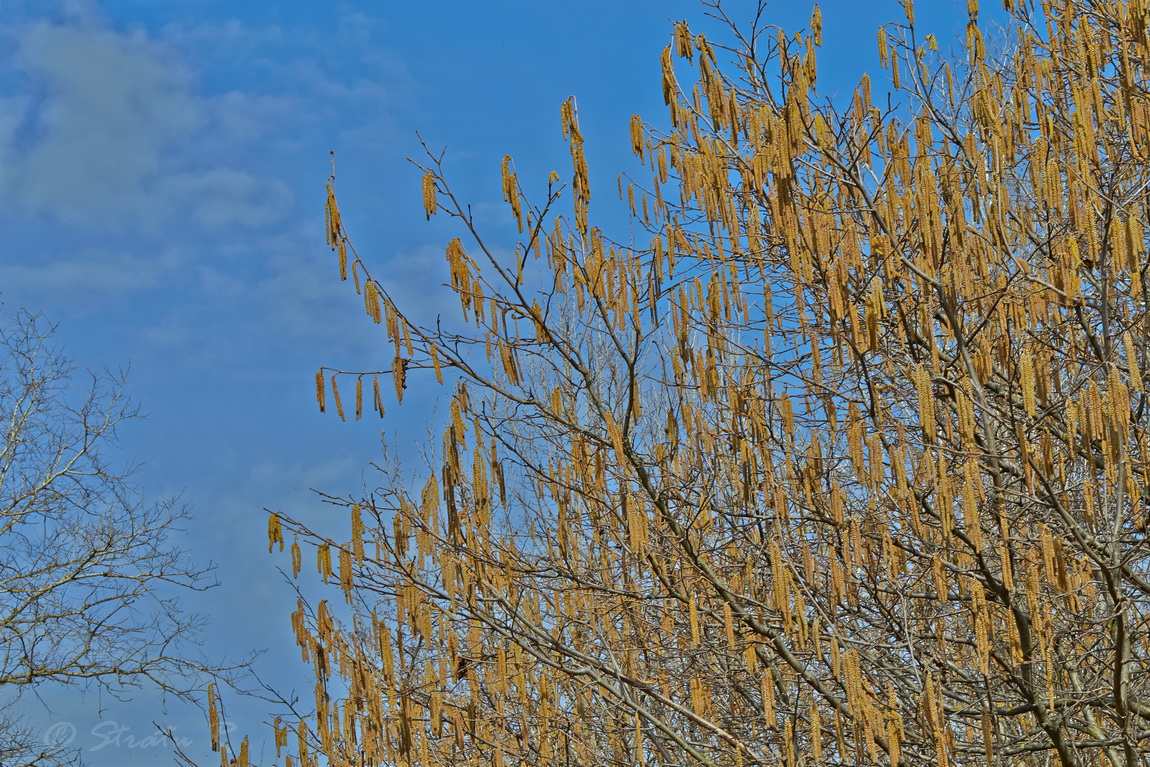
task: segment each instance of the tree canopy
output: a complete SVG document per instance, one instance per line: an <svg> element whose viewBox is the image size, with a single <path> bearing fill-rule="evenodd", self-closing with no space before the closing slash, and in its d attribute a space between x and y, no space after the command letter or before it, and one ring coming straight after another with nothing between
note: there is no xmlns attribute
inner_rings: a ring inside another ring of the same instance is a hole
<svg viewBox="0 0 1150 767"><path fill-rule="evenodd" d="M271 545L290 546L293 574L303 567L302 543L347 604L301 603L291 620L303 658L315 667L315 713L276 725L285 765L1111 765L1138 766L1150 751L1150 603L1147 258L1150 200L1150 5L1144 0L1003 0L1011 20L1004 50L988 53L974 0L961 57L951 61L918 29L910 0L903 21L878 29L882 86L865 75L846 99L827 98L818 91L819 9L800 35L769 27L763 6L743 20L706 4L730 28L720 41L677 24L661 59L667 130L633 117L630 140L650 178L619 180L633 232L613 236L593 223L587 165L574 98L561 106L573 171L551 176L544 197L529 200L507 156L502 165L503 196L522 236L514 249L488 237L448 182L442 154L420 159L426 215L451 216L461 235L446 245L447 287L457 295L467 325L421 324L351 243L329 184L327 241L395 353L389 370L318 371L318 406L357 418L417 377L441 381L450 415L420 487L385 471L375 492L328 498L347 507L353 534L341 541L278 512L268 522Z"/></svg>
<svg viewBox="0 0 1150 767"><path fill-rule="evenodd" d="M189 512L174 498L146 501L134 481L135 468L118 464L114 449L124 426L143 417L126 392L126 375L104 369L78 376L72 361L55 340L55 329L39 315L23 312L0 318L0 454L0 764L17 767L81 764L79 749L47 730L37 730L21 713L20 698L39 694L45 687L66 686L101 690L117 698L128 697L132 688L148 686L187 700L198 700L207 677L235 683L246 663L228 665L206 658L199 649L204 619L182 607L180 594L214 587L210 565L196 565L175 541Z"/></svg>

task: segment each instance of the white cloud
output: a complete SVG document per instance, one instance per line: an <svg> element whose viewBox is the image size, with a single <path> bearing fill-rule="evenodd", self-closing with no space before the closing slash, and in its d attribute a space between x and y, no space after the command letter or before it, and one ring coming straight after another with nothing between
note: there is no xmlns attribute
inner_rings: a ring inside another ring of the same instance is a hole
<svg viewBox="0 0 1150 767"><path fill-rule="evenodd" d="M173 248L158 251L135 252L109 247L91 247L72 252L53 252L28 263L5 263L0 266L0 275L6 292L16 296L31 295L49 295L71 304L88 299L102 301L117 300L132 292L157 288L161 283L163 276L185 260L185 255Z"/></svg>
<svg viewBox="0 0 1150 767"><path fill-rule="evenodd" d="M193 135L204 123L204 105L190 91L190 76L163 47L140 34L123 35L91 27L69 27L38 20L19 32L14 64L42 90L41 98L29 103L23 121L24 135L15 135L5 154L12 154L6 192L32 213L49 213L64 219L91 221L119 215L144 213L150 202L148 185L161 172L165 153L176 142Z"/></svg>
<svg viewBox="0 0 1150 767"><path fill-rule="evenodd" d="M268 137L268 126L276 125L281 126L289 124L297 112L301 109L301 105L292 99L282 96L252 93L233 90L210 99L212 145L216 153L250 147L255 142L265 141Z"/></svg>
<svg viewBox="0 0 1150 767"><path fill-rule="evenodd" d="M132 28L109 23L96 4L80 0L73 12L9 25L0 57L0 249L0 277L4 300L50 308L85 309L118 303L148 315L138 330L155 347L200 343L203 354L238 359L256 346L322 341L327 348L358 349L376 335L351 288L335 279L334 255L324 250L320 205L329 149L350 150L356 163L394 147L394 113L410 100L412 78L401 62L376 49L368 19L353 15L341 21L345 52L332 58L329 38L314 30L222 20ZM383 265L389 286L401 281L400 296L432 318L444 302L422 271L431 261L442 274L442 250L405 254ZM155 291L164 291L164 301L148 303ZM246 331L234 332L240 316Z"/></svg>
<svg viewBox="0 0 1150 767"><path fill-rule="evenodd" d="M0 160L6 165L12 160L9 149L13 143L23 117L28 111L31 99L25 95L18 96L0 96Z"/></svg>
<svg viewBox="0 0 1150 767"><path fill-rule="evenodd" d="M61 25L41 20L16 29L12 62L32 91L6 96L0 128L0 153L4 156L5 172L0 184L0 199L25 211L83 227L159 234L174 223L190 223L210 232L275 224L290 210L291 196L283 181L224 166L225 152L250 146L285 108L282 99L252 96L235 90L211 99L198 92L198 82L171 45L140 32L120 33L83 20Z"/></svg>
<svg viewBox="0 0 1150 767"><path fill-rule="evenodd" d="M273 337L305 339L310 343L321 343L329 350L360 349L376 330L362 310L362 304L355 294L351 282L341 283L338 278L337 256L320 243L312 244L317 238L311 228L298 226L293 230L266 242L266 271L249 296L249 300L263 308L268 330Z"/></svg>
<svg viewBox="0 0 1150 767"><path fill-rule="evenodd" d="M291 196L286 184L277 179L262 179L245 172L221 168L216 168L207 171L176 173L161 178L156 185L161 198L171 205L187 211L192 219L208 230L214 231L235 227L252 228L276 223L291 203Z"/></svg>

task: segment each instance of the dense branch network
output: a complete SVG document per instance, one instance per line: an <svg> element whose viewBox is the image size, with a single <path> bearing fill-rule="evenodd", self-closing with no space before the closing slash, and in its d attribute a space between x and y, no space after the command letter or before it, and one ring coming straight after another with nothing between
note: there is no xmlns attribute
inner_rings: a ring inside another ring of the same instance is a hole
<svg viewBox="0 0 1150 767"><path fill-rule="evenodd" d="M206 676L232 677L239 666L226 666L196 656L201 618L180 608L180 592L210 588L209 568L195 566L173 541L187 515L174 498L148 504L132 483L132 468L118 469L107 455L124 424L141 416L124 391L124 376L106 372L92 373L86 390L76 386L72 362L53 343L53 331L39 316L23 313L4 319L0 332L0 428L5 438L0 450L0 765L72 764L78 755L65 744L47 742L18 715L20 697L50 685L94 686L121 696L130 688L150 685L179 697L196 698Z"/></svg>
<svg viewBox="0 0 1150 767"><path fill-rule="evenodd" d="M1144 0L1010 0L1012 48L988 56L972 1L962 62L943 61L905 2L906 20L878 33L889 99L866 76L847 101L821 99L816 86L821 16L797 37L754 21L721 47L679 23L662 61L669 130L632 122L632 148L652 171L646 186L620 180L635 225L651 234L646 247L612 241L589 220L590 188L574 99L561 112L574 170L568 186L553 173L542 205L531 206L507 157L503 161L503 193L523 239L510 258L500 258L446 181L441 154L422 161L425 213L453 217L465 237L448 243L449 287L459 298L464 324L424 326L411 318L350 244L329 186L328 242L395 350L389 371L317 374L318 403L383 405L379 376L392 376L397 397L416 370L429 369L452 391L441 451L420 492L392 475L369 497L346 497L354 535L342 543L279 513L269 523L272 544L290 539L293 573L302 568L300 541L316 543L318 571L343 591L346 607L301 608L292 620L303 656L316 667L316 714L295 723L291 764L700 765L1139 765L1150 749L1147 380L1149 368L1147 228L1150 224L1150 9ZM554 212L570 196L572 217Z"/></svg>

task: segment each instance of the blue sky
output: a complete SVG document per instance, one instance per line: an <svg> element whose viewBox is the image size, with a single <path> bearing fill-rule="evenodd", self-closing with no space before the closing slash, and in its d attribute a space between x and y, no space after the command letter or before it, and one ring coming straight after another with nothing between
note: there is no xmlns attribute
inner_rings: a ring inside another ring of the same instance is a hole
<svg viewBox="0 0 1150 767"><path fill-rule="evenodd" d="M324 245L322 204L330 150L336 151L341 206L351 237L391 289L425 315L455 311L443 293L443 245L457 234L441 216L428 224L422 212L419 172L404 159L421 155L416 131L435 149L447 148L448 179L460 196L473 202L496 239L512 250L515 231L500 199L500 159L510 152L526 191L544 189L551 168L568 175L571 163L560 133L559 104L576 95L593 184L591 215L606 229L627 225L614 189L618 171L642 172L629 150L629 115L664 122L658 58L677 18L721 38L696 2L495 2L359 2L286 0L60 2L5 0L0 16L0 316L28 307L59 323L58 337L83 366L130 366L130 387L150 418L124 433L124 456L145 462L137 480L147 496L181 495L197 516L185 544L199 560L217 562L221 588L188 603L211 618L203 647L209 655L239 657L254 649L267 649L257 666L263 676L308 698L310 683L291 640L289 620L295 597L274 569L284 561L266 553L266 506L323 524L324 510L310 491L353 492L379 453L381 426L401 459L417 455L438 391L416 384L401 409L388 401L388 417L345 423L316 411L312 374L321 365L366 370L386 365L382 333L369 323ZM35 727L71 721L87 762L98 767L151 767L172 762L164 748L128 740L149 735L152 721L175 728L211 764L201 715L143 690L130 703L73 690L47 690L27 708ZM897 0L829 0L823 3L824 45L819 57L821 90L849 93L864 70L877 77L876 26L903 18ZM947 45L961 39L967 0L918 0L919 28ZM806 0L774 0L765 19L793 32L806 26L812 5ZM239 728L256 733L265 711L240 701L230 711ZM749 17L751 2L729 2L729 15Z"/></svg>

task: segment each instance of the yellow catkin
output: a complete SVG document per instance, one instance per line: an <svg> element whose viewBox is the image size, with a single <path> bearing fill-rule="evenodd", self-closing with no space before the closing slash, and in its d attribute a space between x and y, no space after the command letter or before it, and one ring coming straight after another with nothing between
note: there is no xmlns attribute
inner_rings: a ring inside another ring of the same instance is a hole
<svg viewBox="0 0 1150 767"><path fill-rule="evenodd" d="M789 436L793 436L795 428L795 423L792 405L789 395L783 394L781 405L784 429Z"/></svg>
<svg viewBox="0 0 1150 767"><path fill-rule="evenodd" d="M634 763L643 767L646 763L645 755L643 747L643 741L642 720L640 715L637 711L634 716L634 731L633 735L634 745Z"/></svg>
<svg viewBox="0 0 1150 767"><path fill-rule="evenodd" d="M822 731L820 719L820 712L817 701L812 701L809 712L811 753L814 765L819 765L822 761Z"/></svg>
<svg viewBox="0 0 1150 767"><path fill-rule="evenodd" d="M761 678L761 692L763 708L764 721L768 727L773 728L777 726L775 706L775 695L771 672L769 668L763 671Z"/></svg>
<svg viewBox="0 0 1150 767"><path fill-rule="evenodd" d="M398 402L402 403L403 397L403 393L406 388L406 372L407 360L397 355L393 360L392 369L393 381Z"/></svg>
<svg viewBox="0 0 1150 767"><path fill-rule="evenodd" d="M630 137L633 151L642 161L644 154L644 146L642 120L638 114L633 114L630 119Z"/></svg>
<svg viewBox="0 0 1150 767"><path fill-rule="evenodd" d="M272 552L274 546L278 541L280 551L283 551L284 543L282 532L282 528L279 516L276 514L269 515L268 525L269 553Z"/></svg>
<svg viewBox="0 0 1150 767"><path fill-rule="evenodd" d="M327 542L320 544L317 548L317 570L324 582L326 583L328 579L332 577L333 573L330 550L330 546Z"/></svg>
<svg viewBox="0 0 1150 767"><path fill-rule="evenodd" d="M631 540L632 550L640 554L646 550L647 544L646 515L644 511L640 509L637 503L629 503L627 514L628 530Z"/></svg>
<svg viewBox="0 0 1150 767"><path fill-rule="evenodd" d="M330 377L332 392L338 414L341 420L345 420L344 412L339 392L336 378L336 374L333 373Z"/></svg>
<svg viewBox="0 0 1150 767"><path fill-rule="evenodd" d="M932 559L932 572L937 598L941 601L946 601L948 598L948 585L946 577L946 568L944 567L942 558L937 556Z"/></svg>
<svg viewBox="0 0 1150 767"><path fill-rule="evenodd" d="M422 190L423 202L427 219L429 220L432 215L436 213L437 209L437 189L435 176L430 170L424 174L422 181Z"/></svg>
<svg viewBox="0 0 1150 767"><path fill-rule="evenodd" d="M978 488L979 478L979 464L977 458L971 457L966 462L964 466L964 479L962 492L964 523L966 531L975 550L982 550L982 524L979 512Z"/></svg>
<svg viewBox="0 0 1150 767"><path fill-rule="evenodd" d="M729 603L724 602L723 606L725 630L728 647L733 650L736 645L736 640L734 622L732 610Z"/></svg>
<svg viewBox="0 0 1150 767"><path fill-rule="evenodd" d="M327 185L327 199L325 209L325 218L328 224L327 239L328 243L334 250L341 239L342 223L332 184L329 182Z"/></svg>
<svg viewBox="0 0 1150 767"><path fill-rule="evenodd" d="M702 716L706 716L706 704L702 681L697 677L690 677L690 687L692 708L697 715Z"/></svg>
<svg viewBox="0 0 1150 767"><path fill-rule="evenodd" d="M511 155L505 155L502 160L501 165L501 182L503 193L503 199L509 203L515 193L514 184L514 174L510 168L512 159Z"/></svg>
<svg viewBox="0 0 1150 767"><path fill-rule="evenodd" d="M839 754L845 755L847 751L845 743L845 735L846 725L845 718L842 712L836 708L834 713L835 741Z"/></svg>
<svg viewBox="0 0 1150 767"><path fill-rule="evenodd" d="M914 378L918 399L920 417L924 438L928 441L933 441L935 426L935 422L932 384L930 374L925 367L919 367L914 370Z"/></svg>
<svg viewBox="0 0 1150 767"><path fill-rule="evenodd" d="M369 317L371 317L374 323L379 324L382 320L382 311L380 305L381 292L377 283L373 280L366 280L364 287L364 294L365 310Z"/></svg>
<svg viewBox="0 0 1150 767"><path fill-rule="evenodd" d="M990 642L990 629L986 615L987 608L981 586L977 585L972 591L972 618L974 626L979 670L984 676L988 674L989 668Z"/></svg>
<svg viewBox="0 0 1150 767"><path fill-rule="evenodd" d="M1042 556L1047 582L1054 585L1058 582L1057 573L1056 555L1054 546L1054 542L1049 530L1045 525L1039 525L1039 539Z"/></svg>
<svg viewBox="0 0 1150 767"><path fill-rule="evenodd" d="M437 382L441 385L443 384L443 379L441 365L435 345L431 345L429 350Z"/></svg>
<svg viewBox="0 0 1150 767"><path fill-rule="evenodd" d="M1034 360L1029 351L1023 351L1020 362L1020 387L1022 392L1025 411L1029 417L1034 417L1036 411L1035 380Z"/></svg>
<svg viewBox="0 0 1150 767"><path fill-rule="evenodd" d="M693 594L689 599L689 619L692 641L695 646L700 645L700 629L697 604Z"/></svg>
<svg viewBox="0 0 1150 767"><path fill-rule="evenodd" d="M362 562L364 555L363 539L366 529L362 519L361 505L357 503L353 505L351 513L352 543L352 550L357 562Z"/></svg>
<svg viewBox="0 0 1150 767"><path fill-rule="evenodd" d="M217 696L215 683L209 683L207 690L208 710L210 729L211 749L214 753L220 750L220 722L217 704Z"/></svg>
<svg viewBox="0 0 1150 767"><path fill-rule="evenodd" d="M289 731L287 727L282 725L281 720L277 717L273 723L274 741L277 753L277 758L280 756L282 748L287 747L287 736Z"/></svg>
<svg viewBox="0 0 1150 767"><path fill-rule="evenodd" d="M1143 382L1137 357L1137 350L1134 344L1132 336L1130 332L1125 332L1123 338L1124 345L1127 358L1127 370L1129 378L1129 386L1130 390L1137 392L1143 391Z"/></svg>
<svg viewBox="0 0 1150 767"><path fill-rule="evenodd" d="M326 412L326 390L323 371L320 370L315 373L315 381L316 399L321 413Z"/></svg>
<svg viewBox="0 0 1150 767"><path fill-rule="evenodd" d="M964 385L956 400L960 433L962 439L965 444L970 444L974 442L976 424L974 412L972 395L968 385Z"/></svg>
<svg viewBox="0 0 1150 767"><path fill-rule="evenodd" d="M848 702L854 711L861 712L865 705L864 694L859 673L856 650L850 650L842 654L842 661L844 673L843 685Z"/></svg>

